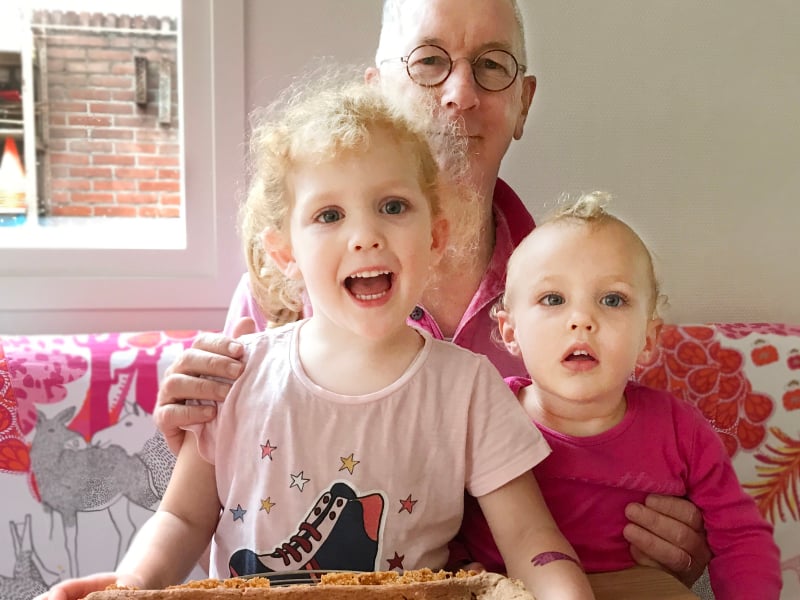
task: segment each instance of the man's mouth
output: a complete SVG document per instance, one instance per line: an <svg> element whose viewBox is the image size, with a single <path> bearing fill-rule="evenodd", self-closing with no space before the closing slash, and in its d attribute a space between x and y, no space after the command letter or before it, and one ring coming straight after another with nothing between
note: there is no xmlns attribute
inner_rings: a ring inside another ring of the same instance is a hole
<svg viewBox="0 0 800 600"><path fill-rule="evenodd" d="M378 299L388 294L392 287L393 275L390 271L365 271L346 277L344 284L347 290L357 299L361 301L369 301Z"/></svg>

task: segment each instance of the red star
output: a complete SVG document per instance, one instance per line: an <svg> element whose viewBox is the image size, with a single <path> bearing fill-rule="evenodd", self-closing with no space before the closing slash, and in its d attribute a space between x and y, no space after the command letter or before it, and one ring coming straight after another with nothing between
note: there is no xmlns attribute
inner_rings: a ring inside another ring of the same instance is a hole
<svg viewBox="0 0 800 600"><path fill-rule="evenodd" d="M267 457L272 461L272 454L273 450L277 449L277 446L271 446L269 440L267 440L266 443L261 445L262 453L261 459Z"/></svg>
<svg viewBox="0 0 800 600"><path fill-rule="evenodd" d="M398 555L396 551L393 558L387 559L388 565L389 565L388 570L398 569L403 569L403 565L404 555Z"/></svg>
<svg viewBox="0 0 800 600"><path fill-rule="evenodd" d="M399 513L405 510L410 514L412 513L414 505L419 501L411 499L411 493L407 498L403 500L398 501L402 504L401 509L397 512Z"/></svg>

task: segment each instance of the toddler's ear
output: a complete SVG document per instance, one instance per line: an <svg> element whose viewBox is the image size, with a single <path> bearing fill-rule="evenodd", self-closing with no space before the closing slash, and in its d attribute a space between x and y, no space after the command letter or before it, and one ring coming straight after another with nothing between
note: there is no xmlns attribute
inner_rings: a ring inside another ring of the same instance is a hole
<svg viewBox="0 0 800 600"><path fill-rule="evenodd" d="M512 316L508 311L502 310L496 310L496 316L498 323L498 327L502 341L509 353L514 356L520 356L520 349L515 334L515 327Z"/></svg>
<svg viewBox="0 0 800 600"><path fill-rule="evenodd" d="M643 349L639 357L638 361L646 361L650 359L655 351L656 351L661 330L663 326L663 320L659 318L654 318L649 321L647 325L645 344Z"/></svg>
<svg viewBox="0 0 800 600"><path fill-rule="evenodd" d="M265 229L262 233L262 244L265 252L278 267L285 276L291 279L301 279L301 274L295 261L293 255L289 241L284 234L272 229Z"/></svg>

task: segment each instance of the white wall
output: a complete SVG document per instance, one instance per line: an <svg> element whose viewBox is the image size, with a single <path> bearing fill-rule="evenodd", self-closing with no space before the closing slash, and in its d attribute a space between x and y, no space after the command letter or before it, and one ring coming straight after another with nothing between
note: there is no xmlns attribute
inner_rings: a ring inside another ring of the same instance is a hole
<svg viewBox="0 0 800 600"><path fill-rule="evenodd" d="M666 315L672 321L780 321L800 323L800 267L795 253L800 225L800 34L800 3L784 0L754 3L749 0L644 2L635 0L565 1L522 0L528 28L530 69L540 81L524 139L514 145L502 171L538 219L545 215L560 193L604 189L616 195L611 209L634 225L654 250L663 287L671 302ZM312 56L333 55L345 61L371 62L377 37L381 3L376 0L305 0L293 3L246 1L246 96L249 108L269 101Z"/></svg>

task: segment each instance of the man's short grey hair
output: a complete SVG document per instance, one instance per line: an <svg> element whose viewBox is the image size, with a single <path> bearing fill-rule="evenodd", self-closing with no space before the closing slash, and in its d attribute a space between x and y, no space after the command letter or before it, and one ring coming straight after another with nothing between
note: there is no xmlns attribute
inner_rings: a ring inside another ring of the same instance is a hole
<svg viewBox="0 0 800 600"><path fill-rule="evenodd" d="M402 5L407 0L384 0L382 18L382 22L379 43L376 54L376 65L380 66L381 61L388 58L394 58L394 56L387 55L387 47L390 34L395 34L399 32L401 20L401 15ZM522 64L527 64L527 54L524 21L520 7L517 0L508 0L512 6L521 44L521 49L522 55L518 59Z"/></svg>

